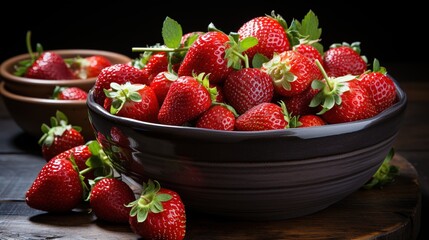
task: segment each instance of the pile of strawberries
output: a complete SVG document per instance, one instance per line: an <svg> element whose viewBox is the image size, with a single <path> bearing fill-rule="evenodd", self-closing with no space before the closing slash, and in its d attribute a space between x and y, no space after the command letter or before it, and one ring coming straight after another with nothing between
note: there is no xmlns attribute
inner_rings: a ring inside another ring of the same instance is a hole
<svg viewBox="0 0 429 240"><path fill-rule="evenodd" d="M172 125L183 125L204 128L233 131L254 131L314 126L354 121L369 118L378 114L393 104L396 99L396 86L384 69L375 58L371 69L365 57L361 55L359 42L352 43L332 44L326 51L321 43L321 32L316 15L310 10L301 21L294 19L289 26L283 18L273 12L269 15L256 17L243 24L237 31L226 34L211 24L206 32L199 31L183 34L180 24L168 17L164 21L162 31L164 44L141 48L133 48L133 52L143 52L140 58L136 59L130 64L120 64L104 68L98 76L94 89L94 99L112 114L144 121Z"/></svg>
<svg viewBox="0 0 429 240"><path fill-rule="evenodd" d="M95 101L112 114L147 122L231 131L255 131L316 126L354 121L369 118L383 111L396 101L396 88L393 81L374 58L371 71L365 57L360 55L359 43L333 45L325 51L320 41L321 32L316 15L311 11L300 21L293 19L289 26L282 17L274 14L256 17L246 22L235 32L227 34L210 24L207 32L191 32L183 34L180 24L168 17L164 21L162 32L164 44L132 49L143 54L128 64L116 64L104 67L98 75L93 91ZM43 135L40 139L43 157L47 161L26 194L27 204L32 208L55 213L64 213L83 206L89 208L99 220L117 223L128 223L134 232L145 239L184 239L186 231L186 217L185 206L180 197L174 190L164 188L154 179L142 184L142 189L137 191L124 182L114 169L100 142L93 140L85 143L79 128L68 123L67 116L58 111L56 116L51 118L51 126L44 124L42 128Z"/></svg>

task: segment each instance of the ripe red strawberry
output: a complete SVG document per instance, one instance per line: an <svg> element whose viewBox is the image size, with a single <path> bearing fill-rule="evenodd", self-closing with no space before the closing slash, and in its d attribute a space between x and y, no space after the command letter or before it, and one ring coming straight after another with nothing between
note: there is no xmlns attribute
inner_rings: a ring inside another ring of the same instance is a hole
<svg viewBox="0 0 429 240"><path fill-rule="evenodd" d="M202 35L192 44L184 58L178 70L178 76L190 76L201 73L210 74L210 82L215 84L222 82L233 69L227 65L228 61L225 57L225 53L229 39L225 33L218 31L210 31Z"/></svg>
<svg viewBox="0 0 429 240"><path fill-rule="evenodd" d="M285 104L287 108L289 113L293 115L299 115L301 116L309 114L315 114L318 110L317 108L309 106L311 101L319 91L320 90L314 89L310 86L308 88L301 93L293 96L287 97L280 97L280 101L281 99Z"/></svg>
<svg viewBox="0 0 429 240"><path fill-rule="evenodd" d="M134 193L128 184L117 178L102 178L94 183L91 189L89 197L89 201L92 211L100 221L101 220L114 223L128 223L130 210L126 205L136 200Z"/></svg>
<svg viewBox="0 0 429 240"><path fill-rule="evenodd" d="M336 77L343 76L348 74L355 75L359 75L363 73L367 69L367 65L366 58L360 55L360 42L355 42L350 45L346 43L342 44L334 44L324 53L323 58L323 66L328 75L329 76Z"/></svg>
<svg viewBox="0 0 429 240"><path fill-rule="evenodd" d="M134 84L147 84L148 80L143 72L139 69L135 67L125 64L115 64L108 67L102 69L102 70L98 76L94 85L93 91L94 101L103 106L106 96L103 89L109 89L112 82L119 84L123 84L127 82Z"/></svg>
<svg viewBox="0 0 429 240"><path fill-rule="evenodd" d="M316 80L311 86L321 90L313 99L310 105L314 107L320 105L322 109L318 114L329 124L348 122L369 118L377 114L376 109L369 92L366 87L360 85L360 81L356 79L356 76L350 75L334 78L328 77L320 63L316 61L319 67L324 74L325 78L325 81Z"/></svg>
<svg viewBox="0 0 429 240"><path fill-rule="evenodd" d="M274 89L273 82L270 76L265 72L257 68L243 68L239 70L234 71L229 74L225 80L223 88L223 92L227 102L240 114L244 113L246 111L252 107L264 102L271 102L274 94Z"/></svg>
<svg viewBox="0 0 429 240"><path fill-rule="evenodd" d="M232 107L225 104L220 105L216 104L217 105L213 105L198 118L196 123L196 127L203 128L219 130L233 131L234 129L236 116L238 116L234 109Z"/></svg>
<svg viewBox="0 0 429 240"><path fill-rule="evenodd" d="M306 90L314 79L318 79L320 75L320 71L314 63L308 58L296 51L290 50L279 54L275 53L273 58L269 61L263 64L261 69L270 75L274 83L274 89L276 93L282 96L291 96L299 94Z"/></svg>
<svg viewBox="0 0 429 240"><path fill-rule="evenodd" d="M159 105L157 97L155 93L151 87L147 85L141 84L131 84L129 81L124 84L111 83L111 89L105 90L106 98L103 106L107 110L112 114L120 116L148 122L157 122L157 118L159 110Z"/></svg>
<svg viewBox="0 0 429 240"><path fill-rule="evenodd" d="M65 59L66 62L69 66L73 72L75 76L75 78L82 79L92 78L97 77L103 68L113 65L109 58L106 57L101 55L91 55L93 56L83 57L78 57L70 59Z"/></svg>
<svg viewBox="0 0 429 240"><path fill-rule="evenodd" d="M311 62L313 62L314 63L316 59L317 60L323 64L323 57L322 55L313 45L309 44L300 44L293 47L294 50L309 58ZM318 72L318 76L316 76L316 79L323 79L323 76L321 72L319 70Z"/></svg>
<svg viewBox="0 0 429 240"><path fill-rule="evenodd" d="M85 142L83 135L80 132L81 128L78 126L73 126L68 123L68 119L66 115L60 111L57 111L55 117L53 115L50 120L51 127L44 123L41 127L43 134L38 142L41 146L43 158L48 161L55 156L71 148L76 146L83 145Z"/></svg>
<svg viewBox="0 0 429 240"><path fill-rule="evenodd" d="M85 100L87 99L87 95L88 93L82 89L78 87L66 87L56 86L54 89L52 98L54 99L61 100Z"/></svg>
<svg viewBox="0 0 429 240"><path fill-rule="evenodd" d="M148 80L147 84L150 84L157 74L163 71L167 71L168 69L168 60L167 53L165 52L158 52L154 53L150 56L148 61L142 69L143 72Z"/></svg>
<svg viewBox="0 0 429 240"><path fill-rule="evenodd" d="M288 127L289 121L288 114L285 107L284 103L281 102L280 105L273 103L261 103L251 108L244 113L237 117L235 125L235 129L239 131L258 131L265 130L284 129Z"/></svg>
<svg viewBox="0 0 429 240"><path fill-rule="evenodd" d="M178 77L177 75L170 73L167 71L162 71L155 76L151 82L149 86L152 88L156 95L160 106L163 102L166 96L171 85Z"/></svg>
<svg viewBox="0 0 429 240"><path fill-rule="evenodd" d="M299 117L298 120L298 126L296 127L302 128L307 127L318 126L322 126L327 124L323 119L323 118L317 115L310 114L312 115L304 115Z"/></svg>
<svg viewBox="0 0 429 240"><path fill-rule="evenodd" d="M237 31L240 36L240 40L250 36L255 37L258 41L257 45L243 52L245 54L249 57L249 61L251 62L255 54L259 53L270 59L272 58L275 52L280 53L287 50L290 50L291 47L286 33L286 21L279 15L275 15L273 11L270 16L260 16L252 19L243 24Z"/></svg>
<svg viewBox="0 0 429 240"><path fill-rule="evenodd" d="M176 240L180 240L184 239L186 232L186 214L185 207L179 194L173 190L162 188L158 182L149 180L147 184L143 183L143 190L140 197L135 201L126 206L131 207L129 221L130 226L133 232L145 239L155 239Z"/></svg>
<svg viewBox="0 0 429 240"><path fill-rule="evenodd" d="M52 51L45 51L40 55L28 69L24 76L28 78L38 79L57 80L66 80L75 78L73 74L66 64L63 58L58 54Z"/></svg>
<svg viewBox="0 0 429 240"><path fill-rule="evenodd" d="M380 67L379 63L376 58L373 65L374 69L359 76L360 84L368 89L370 93L373 102L376 108L377 112L381 112L390 106L395 102L396 98L396 87L391 77L387 75L387 71L384 67Z"/></svg>
<svg viewBox="0 0 429 240"><path fill-rule="evenodd" d="M196 119L196 118L210 107L217 94L214 88L209 88L209 80L208 76L202 73L195 77L187 76L182 76L172 83L169 90L159 111L158 117L158 121L163 124L174 125L182 125L189 121Z"/></svg>
<svg viewBox="0 0 429 240"><path fill-rule="evenodd" d="M30 187L27 191L25 197L27 205L35 209L50 212L65 212L70 211L78 206L83 201L84 195L84 189L80 178L79 173L74 165L70 160L63 158L59 158L48 162L44 165Z"/></svg>

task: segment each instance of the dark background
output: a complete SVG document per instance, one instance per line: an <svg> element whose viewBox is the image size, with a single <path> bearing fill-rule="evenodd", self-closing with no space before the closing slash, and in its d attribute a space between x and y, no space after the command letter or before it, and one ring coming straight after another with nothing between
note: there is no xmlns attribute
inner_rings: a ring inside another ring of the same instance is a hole
<svg viewBox="0 0 429 240"><path fill-rule="evenodd" d="M231 2L221 3L203 2L199 5L185 2L160 6L149 5L142 2L117 2L113 4L103 4L92 8L84 5L80 2L64 2L60 5L46 5L39 3L27 6L16 1L1 14L2 27L0 61L21 53L26 53L25 37L27 30L32 30L33 49L37 42L42 44L45 50L75 48L108 50L121 53L133 58L139 55L131 51L132 47L143 47L162 42L161 31L162 23L167 15L181 24L184 32L197 31L206 31L210 22L225 32L237 31L242 24L254 17L269 14L273 10L284 17L289 24L293 18L301 20L310 9L317 15L322 32L321 42L327 49L332 43L361 41L362 53L372 62L373 58L378 58L383 66L395 73L402 73L400 69L396 69L396 63L416 64L416 72L429 66L426 34L429 30L426 19L428 15L424 7L411 1L386 5L375 2L353 2L327 3L327 1L301 1L297 3L286 1L271 4L267 2L255 6L237 2L239 7L230 7Z"/></svg>

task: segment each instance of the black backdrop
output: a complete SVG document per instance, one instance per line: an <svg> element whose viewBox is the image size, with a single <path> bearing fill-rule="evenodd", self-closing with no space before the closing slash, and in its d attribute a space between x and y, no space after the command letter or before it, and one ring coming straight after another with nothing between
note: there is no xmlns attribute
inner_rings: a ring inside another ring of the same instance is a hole
<svg viewBox="0 0 429 240"><path fill-rule="evenodd" d="M276 3L263 2L256 6L237 2L239 7L230 7L226 3L218 2L214 3L204 2L200 5L184 2L178 2L174 4L164 4L160 6L148 5L143 2L119 2L92 7L85 6L80 2L63 2L57 5L46 5L39 3L28 6L17 2L11 2L11 7L2 9L1 20L1 46L0 56L2 61L12 56L26 52L25 37L26 31L31 29L33 46L37 42L41 43L45 49L58 49L77 48L109 50L125 54L133 58L139 55L132 52L130 48L151 45L162 41L161 34L162 21L168 16L178 21L182 26L184 32L201 30L205 31L210 22L225 32L236 31L245 22L256 16L268 14L273 10L282 15L288 23L294 18L301 19L311 9L318 16L322 33L322 44L326 47L335 42L349 42L360 41L363 55L367 55L370 60L376 56L382 63L399 62L428 62L427 57L426 36L428 31L425 8L409 1L405 3L384 5L375 1L371 2L357 2L327 3L327 1L311 1L296 3L289 1L284 1Z"/></svg>

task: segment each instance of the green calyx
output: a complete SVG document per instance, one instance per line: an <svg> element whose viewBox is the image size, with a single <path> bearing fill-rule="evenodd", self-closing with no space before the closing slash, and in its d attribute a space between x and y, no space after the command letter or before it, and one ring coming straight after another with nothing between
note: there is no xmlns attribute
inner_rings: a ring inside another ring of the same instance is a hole
<svg viewBox="0 0 429 240"><path fill-rule="evenodd" d="M134 102L140 102L142 99L140 94L138 91L144 88L146 86L142 84L132 84L129 82L124 83L126 84L119 84L113 81L110 85L111 89L104 89L105 96L112 99L112 103L110 109L110 113L112 114L116 114L122 109L123 105L127 102L133 101Z"/></svg>
<svg viewBox="0 0 429 240"><path fill-rule="evenodd" d="M320 114L319 115L324 113L331 109L336 105L340 105L342 101L340 96L345 92L350 90L348 84L348 82L356 78L356 76L351 75L347 75L339 77L333 78L329 77L320 62L317 59L315 62L318 67L321 71L324 77L324 81L318 80L314 80L311 84L311 88L320 90L317 95L312 99L309 105L311 107L316 107L320 105L323 109L316 114Z"/></svg>
<svg viewBox="0 0 429 240"><path fill-rule="evenodd" d="M66 115L62 112L58 110L57 109L56 114L56 115L51 117L50 120L50 126L49 126L45 123L44 122L41 126L41 130L43 134L41 138L37 141L39 145L51 146L56 136L61 136L67 130L74 129L80 132L82 130L80 126L72 126L72 125L68 123L68 119Z"/></svg>
<svg viewBox="0 0 429 240"><path fill-rule="evenodd" d="M276 14L274 10L272 10L270 15L266 14L267 17L270 17L278 22L279 22L279 23L283 28L286 32L288 29L288 25L286 21L280 14Z"/></svg>
<svg viewBox="0 0 429 240"><path fill-rule="evenodd" d="M367 181L363 187L365 189L372 189L377 187L379 188L383 188L383 186L394 181L399 172L399 168L397 166L391 165L391 161L394 156L395 150L392 148L384 159L382 164L377 171L368 182Z"/></svg>
<svg viewBox="0 0 429 240"><path fill-rule="evenodd" d="M203 87L207 89L210 95L211 101L212 103L216 102L216 99L218 95L218 92L216 87L210 87L209 77L210 73L208 74L206 74L203 72L198 74L193 74L193 78L197 80Z"/></svg>
<svg viewBox="0 0 429 240"><path fill-rule="evenodd" d="M273 83L277 86L281 86L283 89L287 90L291 90L291 85L290 83L295 81L297 78L297 76L290 72L291 66L287 61L282 61L282 60L279 54L275 53L274 52L273 58L269 61L265 63L261 64L265 70L264 71L273 79Z"/></svg>
<svg viewBox="0 0 429 240"><path fill-rule="evenodd" d="M245 53L244 55L243 52L254 46L258 45L258 40L254 37L247 37L241 40L239 40L239 34L234 32L231 32L228 36L229 40L227 43L228 47L225 51L225 57L227 60L227 67L231 67L234 69L238 70L242 68L243 66L242 62L244 62L244 66L245 68L249 68L249 62L248 57Z"/></svg>
<svg viewBox="0 0 429 240"><path fill-rule="evenodd" d="M19 62L17 66L15 66L15 70L14 75L18 76L22 76L26 73L28 68L32 66L32 65L43 52L43 48L41 44L39 43L36 44L36 50L37 54L34 53L32 48L31 45L31 31L27 31L26 38L26 42L27 50L30 56L30 59L23 60Z"/></svg>
<svg viewBox="0 0 429 240"><path fill-rule="evenodd" d="M168 194L163 193L159 193L161 187L158 181L155 180L153 181L149 179L147 183L143 183L142 189L143 190L139 198L132 202L126 205L126 207L131 207L130 214L131 217L137 216L137 222L144 222L147 218L149 212L156 213L161 213L164 209L162 203L171 200L172 196Z"/></svg>

